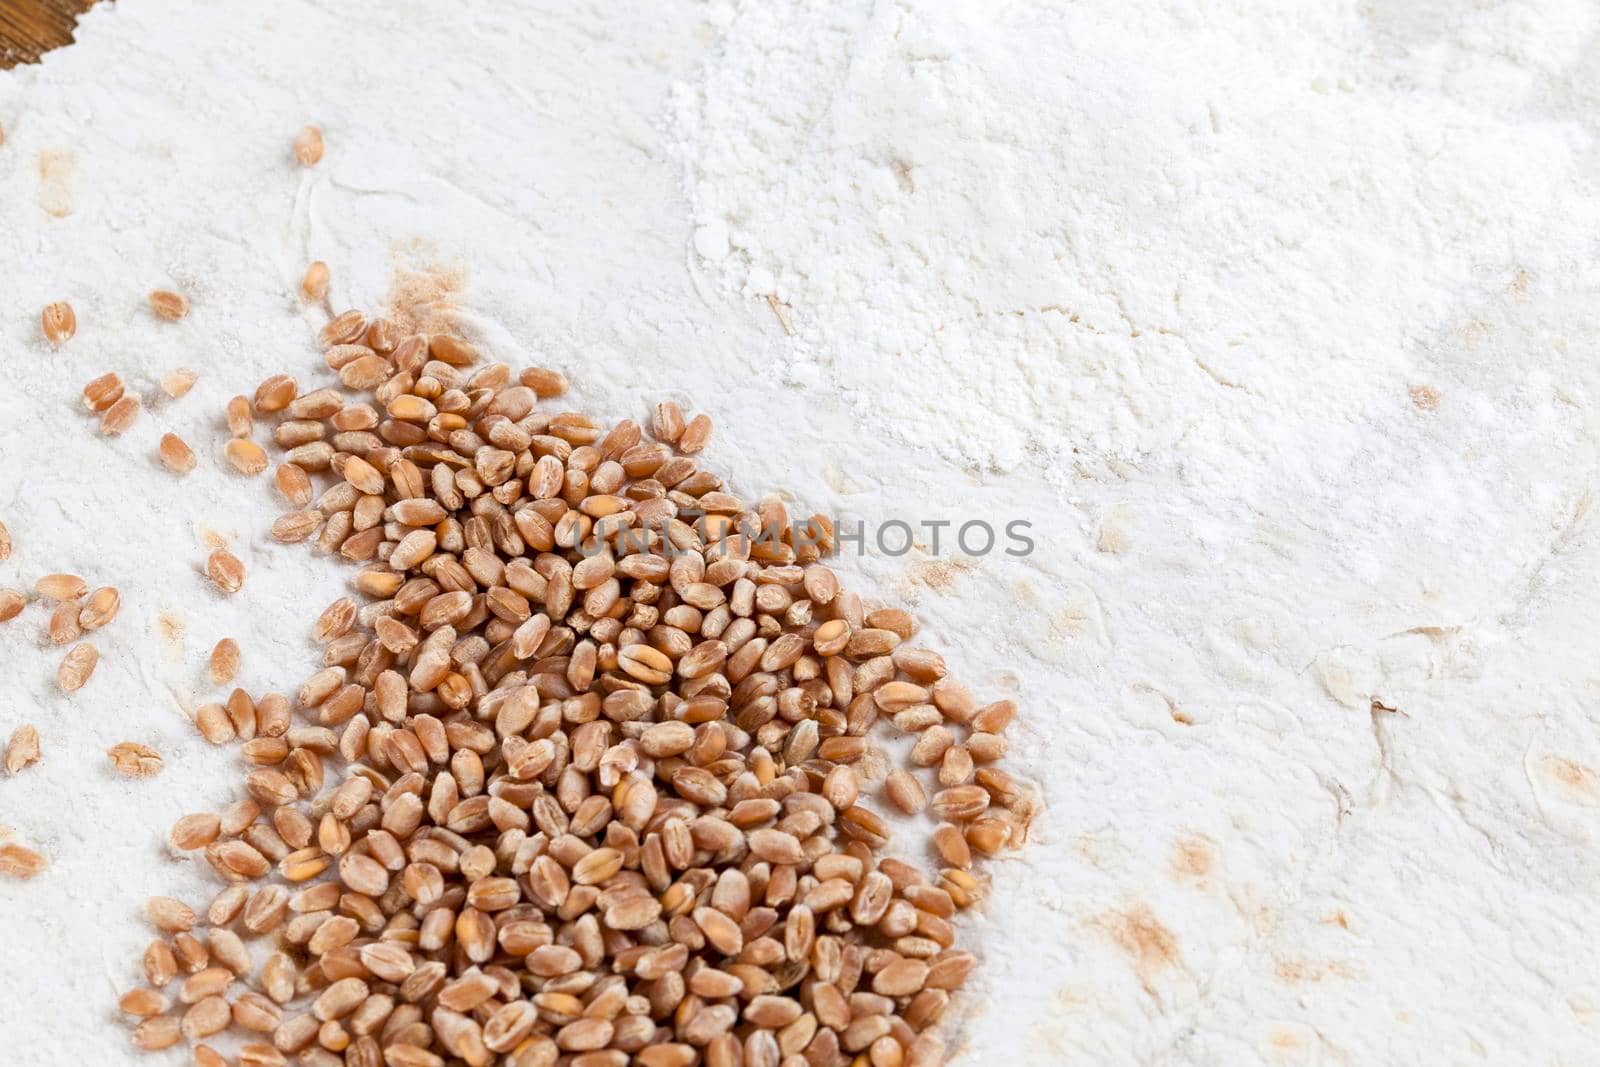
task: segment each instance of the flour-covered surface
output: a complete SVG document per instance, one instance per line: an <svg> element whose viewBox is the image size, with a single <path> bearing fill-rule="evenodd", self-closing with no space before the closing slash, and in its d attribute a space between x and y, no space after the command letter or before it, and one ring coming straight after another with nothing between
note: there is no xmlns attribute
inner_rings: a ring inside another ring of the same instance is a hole
<svg viewBox="0 0 1600 1067"><path fill-rule="evenodd" d="M1592 655L1600 577L1595 519L1596 163L1600 11L1581 2L1451 3L800 4L214 3L120 0L85 17L75 46L0 77L1 515L15 542L0 588L66 570L123 592L89 685L62 696L40 604L0 628L0 737L25 720L40 728L43 762L0 782L0 821L50 858L43 876L0 885L0 1050L24 1066L134 1061L113 1001L136 981L148 894L209 900L211 876L163 845L173 819L235 797L235 752L205 746L186 714L209 698L204 657L220 636L240 641L248 689L293 689L318 664L309 624L344 588L346 568L264 537L279 502L222 463L223 403L275 371L316 378L313 333L327 317L294 291L311 258L331 264L335 308L393 301L407 315L456 315L495 358L561 367L585 410L620 418L671 395L718 421L708 458L748 498L773 489L848 521L1030 520L1037 551L1026 557L870 553L840 562L866 594L915 608L930 641L982 695L1014 695L1025 710L1013 746L1047 802L1024 858L993 866L993 899L963 934L986 962L948 1028L959 1064L1591 1063L1599 1040L1600 745ZM128 435L100 438L78 393L115 370L148 402ZM155 745L167 769L147 782L115 777L104 750L123 739ZM246 563L245 589L223 600L199 571L215 536ZM40 335L38 309L62 298L77 308L79 336L55 352ZM195 445L201 468L177 480L154 457L166 429ZM314 171L293 163L289 141L307 121L324 128L329 153ZM194 310L182 323L158 322L143 303L155 286L186 291ZM200 371L192 394L166 401L156 382L176 365Z"/></svg>

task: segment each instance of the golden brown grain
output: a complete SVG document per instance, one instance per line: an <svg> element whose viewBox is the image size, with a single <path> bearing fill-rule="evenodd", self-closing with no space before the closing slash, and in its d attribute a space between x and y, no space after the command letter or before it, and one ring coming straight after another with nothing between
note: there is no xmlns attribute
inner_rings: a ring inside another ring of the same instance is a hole
<svg viewBox="0 0 1600 1067"><path fill-rule="evenodd" d="M100 431L103 435L114 436L120 435L128 430L137 419L141 409L140 398L134 394L125 394L107 409L101 417Z"/></svg>
<svg viewBox="0 0 1600 1067"><path fill-rule="evenodd" d="M245 438L236 438L228 440L225 450L226 457L235 470L242 474L252 477L263 473L268 465L267 455L259 445Z"/></svg>
<svg viewBox="0 0 1600 1067"><path fill-rule="evenodd" d="M120 592L114 587L107 586L96 589L92 592L78 614L78 623L83 631L93 631L108 625L116 616L120 609Z"/></svg>
<svg viewBox="0 0 1600 1067"><path fill-rule="evenodd" d="M190 473L197 464L196 456L188 444L175 434L169 432L163 435L158 446L158 455L162 464L171 471L180 475Z"/></svg>
<svg viewBox="0 0 1600 1067"><path fill-rule="evenodd" d="M45 575L35 582L35 592L46 599L59 602L74 601L82 598L88 591L87 583L77 575L60 573Z"/></svg>
<svg viewBox="0 0 1600 1067"><path fill-rule="evenodd" d="M99 656L98 650L91 643L83 642L70 649L58 667L57 676L58 685L63 691L74 692L82 688L92 675L97 664Z"/></svg>
<svg viewBox="0 0 1600 1067"><path fill-rule="evenodd" d="M77 322L74 310L69 303L62 301L46 305L41 316L41 324L44 335L51 344L59 346L72 338L76 334Z"/></svg>
<svg viewBox="0 0 1600 1067"><path fill-rule="evenodd" d="M135 741L123 741L105 750L113 769L124 777L154 777L162 772L162 754L148 745L143 745Z"/></svg>
<svg viewBox="0 0 1600 1067"><path fill-rule="evenodd" d="M320 129L314 126L307 125L296 134L293 144L294 156L302 166L310 167L315 165L322 159L324 152L324 140Z"/></svg>
<svg viewBox="0 0 1600 1067"><path fill-rule="evenodd" d="M42 854L18 842L0 839L0 875L21 879L31 879L44 871L48 864Z"/></svg>
<svg viewBox="0 0 1600 1067"><path fill-rule="evenodd" d="M226 419L230 433L235 437L248 437L252 431L254 423L250 401L242 395L236 395L228 401L225 409Z"/></svg>
<svg viewBox="0 0 1600 1067"><path fill-rule="evenodd" d="M274 475L274 483L278 491L289 503L298 507L303 507L309 504L313 497L313 487L307 474L303 469L291 463L285 463L278 466Z"/></svg>
<svg viewBox="0 0 1600 1067"><path fill-rule="evenodd" d="M91 413L102 414L124 396L124 386L120 376L113 372L93 379L84 387L82 395L85 405Z"/></svg>
<svg viewBox="0 0 1600 1067"><path fill-rule="evenodd" d="M224 549L216 549L209 555L206 565L206 573L213 584L226 595L236 593L242 586L245 574L244 566L236 556Z"/></svg>
<svg viewBox="0 0 1600 1067"><path fill-rule="evenodd" d="M13 543L9 530L2 521L0 524L0 563L10 558L13 552Z"/></svg>
<svg viewBox="0 0 1600 1067"><path fill-rule="evenodd" d="M223 638L216 643L211 652L208 663L208 670L211 681L217 685L224 685L232 681L238 671L240 664L240 651L238 643L233 638Z"/></svg>
<svg viewBox="0 0 1600 1067"><path fill-rule="evenodd" d="M185 296L172 290L159 289L149 292L148 299L151 309L158 317L168 321L176 321L186 316L189 310L189 302Z"/></svg>
<svg viewBox="0 0 1600 1067"><path fill-rule="evenodd" d="M4 750L3 765L6 772L14 776L30 765L39 761L41 754L39 735L36 727L30 724L24 724L13 731Z"/></svg>
<svg viewBox="0 0 1600 1067"><path fill-rule="evenodd" d="M16 617L24 609L26 602L26 596L19 591L12 589L0 589L0 622L6 622Z"/></svg>
<svg viewBox="0 0 1600 1067"><path fill-rule="evenodd" d="M160 384L163 391L172 399L180 399L192 389L198 378L197 372L187 368L179 367L163 376Z"/></svg>
<svg viewBox="0 0 1600 1067"><path fill-rule="evenodd" d="M47 627L47 636L52 643L58 645L69 644L81 637L83 631L79 619L80 610L74 602L59 604L53 612Z"/></svg>
<svg viewBox="0 0 1600 1067"><path fill-rule="evenodd" d="M301 282L300 290L303 297L310 301L321 301L326 297L330 282L330 272L328 266L323 260L313 261L308 267Z"/></svg>

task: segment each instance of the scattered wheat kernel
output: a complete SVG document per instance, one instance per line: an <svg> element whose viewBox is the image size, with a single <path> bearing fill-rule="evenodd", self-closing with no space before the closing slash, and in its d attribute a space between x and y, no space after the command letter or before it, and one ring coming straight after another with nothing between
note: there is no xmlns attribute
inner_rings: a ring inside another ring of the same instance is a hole
<svg viewBox="0 0 1600 1067"><path fill-rule="evenodd" d="M189 310L189 300L181 294L170 290L158 290L150 291L148 298L152 310L158 317L170 321L176 321L186 316Z"/></svg>
<svg viewBox="0 0 1600 1067"><path fill-rule="evenodd" d="M0 841L0 874L21 879L29 879L36 876L44 870L47 864L43 856L36 851L16 842Z"/></svg>
<svg viewBox="0 0 1600 1067"><path fill-rule="evenodd" d="M686 455L698 454L705 448L712 433L713 423L708 415L700 413L687 423L678 443L679 451Z"/></svg>
<svg viewBox="0 0 1600 1067"><path fill-rule="evenodd" d="M92 675L99 658L98 650L91 643L83 642L70 649L63 659L58 669L57 678L59 687L66 692L73 692L82 688Z"/></svg>
<svg viewBox="0 0 1600 1067"><path fill-rule="evenodd" d="M98 377L87 384L83 390L83 398L86 406L93 413L99 414L104 412L124 396L124 386L120 376L113 372Z"/></svg>
<svg viewBox="0 0 1600 1067"><path fill-rule="evenodd" d="M75 313L70 304L63 301L49 304L43 309L41 320L44 336L54 345L60 346L76 334L77 324Z"/></svg>
<svg viewBox="0 0 1600 1067"><path fill-rule="evenodd" d="M189 473L196 467L197 460L193 450L179 437L172 433L167 433L162 436L158 448L159 459L166 468L180 475Z"/></svg>
<svg viewBox="0 0 1600 1067"><path fill-rule="evenodd" d="M8 529L3 522L0 522L0 563L10 558L13 552L13 543Z"/></svg>
<svg viewBox="0 0 1600 1067"><path fill-rule="evenodd" d="M120 592L114 587L107 586L96 589L91 594L78 615L78 622L82 630L91 631L99 629L110 623L116 616L120 608Z"/></svg>
<svg viewBox="0 0 1600 1067"><path fill-rule="evenodd" d="M0 589L0 622L6 622L16 617L23 609L26 603L26 597L19 591L12 589Z"/></svg>
<svg viewBox="0 0 1600 1067"><path fill-rule="evenodd" d="M248 437L253 429L253 419L249 400L241 395L236 395L229 400L226 406L226 417L230 433L235 437Z"/></svg>
<svg viewBox="0 0 1600 1067"><path fill-rule="evenodd" d="M326 297L330 282L330 270L324 261L317 260L310 264L306 271L301 284L301 292L304 298L311 301L321 301Z"/></svg>
<svg viewBox="0 0 1600 1067"><path fill-rule="evenodd" d="M8 774L14 775L40 759L40 745L38 731L32 724L24 724L13 732L4 750L4 768Z"/></svg>
<svg viewBox="0 0 1600 1067"><path fill-rule="evenodd" d="M316 165L322 158L324 153L324 142L322 133L317 127L308 125L300 130L293 142L294 155L300 164L308 167Z"/></svg>
<svg viewBox="0 0 1600 1067"><path fill-rule="evenodd" d="M252 477L263 473L268 465L268 458L264 450L254 442L245 438L235 438L229 440L224 451L229 462L239 473Z"/></svg>
<svg viewBox="0 0 1600 1067"><path fill-rule="evenodd" d="M141 409L140 398L134 394L125 394L103 413L100 430L103 435L115 436L126 432L136 420Z"/></svg>
<svg viewBox="0 0 1600 1067"><path fill-rule="evenodd" d="M217 642L210 655L209 664L209 672L212 682L217 685L223 685L233 680L237 673L240 663L240 650L237 642L231 638L223 638Z"/></svg>
<svg viewBox="0 0 1600 1067"><path fill-rule="evenodd" d="M198 378L198 373L188 368L179 367L173 370L163 377L160 384L163 391L172 399L178 399L184 396L191 390Z"/></svg>
<svg viewBox="0 0 1600 1067"><path fill-rule="evenodd" d="M126 777L135 778L145 778L157 776L163 768L163 760L159 753L151 747L136 742L121 742L107 751L115 770Z"/></svg>
<svg viewBox="0 0 1600 1067"><path fill-rule="evenodd" d="M60 602L75 601L83 597L88 591L87 583L80 577L70 574L47 574L36 581L35 590L39 595L47 599Z"/></svg>
<svg viewBox="0 0 1600 1067"><path fill-rule="evenodd" d="M48 637L53 644L62 645L71 643L81 637L83 630L79 620L80 610L77 604L71 601L60 604L52 614L47 630Z"/></svg>
<svg viewBox="0 0 1600 1067"><path fill-rule="evenodd" d="M211 553L207 560L206 570L209 578L218 589L227 594L236 593L242 586L244 578L244 566L238 558L225 549L217 549Z"/></svg>

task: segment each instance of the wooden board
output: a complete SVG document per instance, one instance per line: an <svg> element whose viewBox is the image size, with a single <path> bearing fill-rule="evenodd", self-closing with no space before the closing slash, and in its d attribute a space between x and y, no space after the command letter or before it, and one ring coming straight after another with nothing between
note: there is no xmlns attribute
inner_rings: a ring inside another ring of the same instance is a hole
<svg viewBox="0 0 1600 1067"><path fill-rule="evenodd" d="M71 43L78 15L89 8L95 0L0 0L0 69L35 61L45 52Z"/></svg>

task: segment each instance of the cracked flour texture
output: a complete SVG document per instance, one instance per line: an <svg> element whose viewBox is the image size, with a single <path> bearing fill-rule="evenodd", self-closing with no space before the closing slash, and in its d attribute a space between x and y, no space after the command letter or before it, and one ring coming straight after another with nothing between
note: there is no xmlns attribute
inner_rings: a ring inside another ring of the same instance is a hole
<svg viewBox="0 0 1600 1067"><path fill-rule="evenodd" d="M136 1062L112 1003L136 979L146 895L208 900L215 884L161 842L175 817L232 800L239 771L188 725L217 638L240 641L248 689L293 689L316 665L309 624L342 589L343 567L264 538L278 502L222 464L224 401L280 369L313 377L322 311L301 306L294 289L310 258L331 263L335 302L457 317L495 358L561 367L583 408L618 418L669 395L711 412L719 426L708 457L749 498L773 489L848 521L1031 520L1038 551L1027 557L872 553L840 563L864 592L918 611L926 637L981 694L1020 700L1014 748L1048 804L1024 858L995 865L993 898L966 934L987 962L949 1026L957 1064L1588 1064L1599 1041L1600 721L1588 643L1600 620L1600 539L1595 528L1599 9L1576 0L1183 3L483 3L119 0L87 15L75 46L0 77L0 255L8 290L0 326L0 516L17 542L0 587L67 570L124 594L93 681L70 699L56 692L42 606L0 627L0 736L25 721L40 727L44 762L0 784L0 820L52 861L37 880L0 883L0 1049L23 1067ZM102 440L79 406L82 384L111 369L150 403L127 436ZM154 781L115 778L103 750L123 739L155 744L168 763ZM198 571L216 537L246 562L245 590L224 601ZM75 304L80 335L57 352L41 339L36 312L56 298ZM156 464L155 441L170 428L195 445L202 468L179 482ZM194 312L178 325L154 321L142 296L158 285L185 290ZM293 165L288 144L306 121L324 128L329 155L314 171ZM201 372L188 398L158 403L160 375L180 364Z"/></svg>

